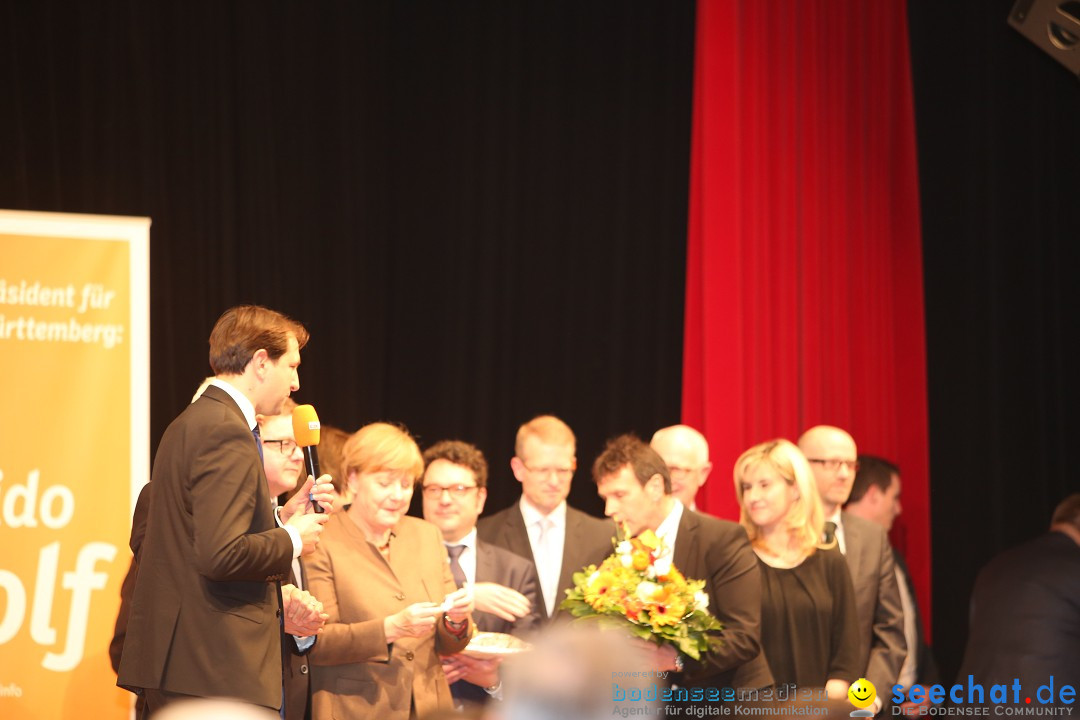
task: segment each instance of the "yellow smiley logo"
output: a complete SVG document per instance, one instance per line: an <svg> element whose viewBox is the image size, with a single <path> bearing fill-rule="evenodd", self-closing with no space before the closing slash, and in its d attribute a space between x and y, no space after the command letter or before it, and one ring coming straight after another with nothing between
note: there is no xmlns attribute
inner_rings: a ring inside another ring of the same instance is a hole
<svg viewBox="0 0 1080 720"><path fill-rule="evenodd" d="M857 708L865 708L871 705L874 701L876 697L876 688L871 682L864 678L860 678L849 687L848 696L850 703Z"/></svg>

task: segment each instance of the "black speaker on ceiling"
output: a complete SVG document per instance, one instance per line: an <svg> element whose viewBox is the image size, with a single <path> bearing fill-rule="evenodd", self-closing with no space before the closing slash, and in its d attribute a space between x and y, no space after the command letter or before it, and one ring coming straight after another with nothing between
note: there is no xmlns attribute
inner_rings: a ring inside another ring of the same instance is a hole
<svg viewBox="0 0 1080 720"><path fill-rule="evenodd" d="M1008 23L1074 74L1080 77L1080 0L1017 0L1010 13Z"/></svg>

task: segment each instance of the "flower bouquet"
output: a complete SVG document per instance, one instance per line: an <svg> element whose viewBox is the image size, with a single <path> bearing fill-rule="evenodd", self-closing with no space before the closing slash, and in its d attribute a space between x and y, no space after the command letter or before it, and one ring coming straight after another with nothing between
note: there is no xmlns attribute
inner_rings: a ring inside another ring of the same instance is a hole
<svg viewBox="0 0 1080 720"><path fill-rule="evenodd" d="M699 660L702 654L723 642L711 632L722 631L723 625L708 612L708 594L704 592L705 580L687 580L674 565L662 541L649 529L634 538L615 540L615 552L598 566L592 565L573 575L574 586L560 606L577 618L594 619L606 626L624 628L635 636L661 644L669 644L685 656ZM624 527L622 534L624 538L628 535Z"/></svg>

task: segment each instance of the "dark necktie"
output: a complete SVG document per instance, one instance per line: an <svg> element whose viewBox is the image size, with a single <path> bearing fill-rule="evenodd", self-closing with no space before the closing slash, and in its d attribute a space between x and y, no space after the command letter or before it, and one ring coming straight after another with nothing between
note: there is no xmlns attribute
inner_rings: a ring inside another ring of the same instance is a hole
<svg viewBox="0 0 1080 720"><path fill-rule="evenodd" d="M836 539L836 534L837 524L832 521L828 521L825 523L824 538L824 543L827 545L832 544Z"/></svg>
<svg viewBox="0 0 1080 720"><path fill-rule="evenodd" d="M258 425L256 424L252 431L252 432L261 462L263 461L263 445L261 439L261 435L260 430Z"/></svg>
<svg viewBox="0 0 1080 720"><path fill-rule="evenodd" d="M458 588L461 588L466 581L466 576L460 564L459 559L466 546L462 545L457 545L453 546L447 546L447 550L450 558L450 567L452 575Z"/></svg>

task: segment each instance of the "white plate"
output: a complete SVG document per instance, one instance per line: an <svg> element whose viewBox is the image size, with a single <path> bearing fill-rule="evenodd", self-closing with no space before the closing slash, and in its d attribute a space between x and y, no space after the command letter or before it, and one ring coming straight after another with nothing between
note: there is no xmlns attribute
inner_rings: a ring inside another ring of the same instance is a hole
<svg viewBox="0 0 1080 720"><path fill-rule="evenodd" d="M531 645L513 636L502 633L480 632L475 635L461 654L478 659L486 659L509 656L526 652L532 649Z"/></svg>

